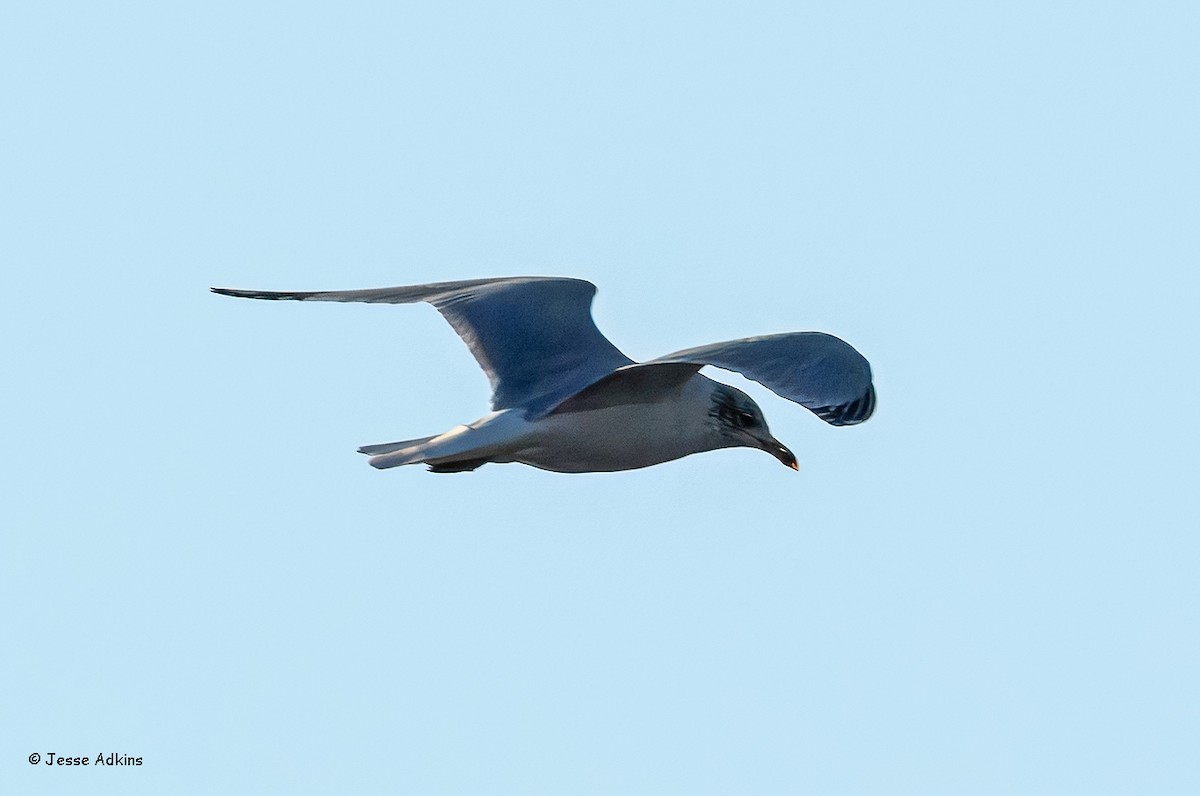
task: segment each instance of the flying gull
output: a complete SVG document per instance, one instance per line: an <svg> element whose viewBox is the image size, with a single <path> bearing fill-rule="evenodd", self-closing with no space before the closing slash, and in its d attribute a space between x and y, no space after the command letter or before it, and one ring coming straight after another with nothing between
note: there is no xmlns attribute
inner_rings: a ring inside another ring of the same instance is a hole
<svg viewBox="0 0 1200 796"><path fill-rule="evenodd" d="M217 294L256 299L406 304L430 302L460 335L488 377L492 390L492 411L476 421L433 436L360 447L378 469L423 463L437 473L469 472L487 463L522 463L550 471L578 473L637 469L701 452L732 447L763 449L790 468L799 469L794 454L771 435L760 407L746 393L698 374L706 365L738 373L807 408L832 426L853 425L869 419L877 402L868 361L852 347L836 337L818 332L794 332L739 339L690 348L638 364L625 355L597 330L589 310L596 286L581 279L548 277L510 277L348 291L283 292L211 288Z"/></svg>

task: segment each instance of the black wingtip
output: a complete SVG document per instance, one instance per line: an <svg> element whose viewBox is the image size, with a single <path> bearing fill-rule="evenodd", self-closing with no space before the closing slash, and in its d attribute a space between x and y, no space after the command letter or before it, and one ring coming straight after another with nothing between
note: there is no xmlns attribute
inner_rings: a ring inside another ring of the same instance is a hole
<svg viewBox="0 0 1200 796"><path fill-rule="evenodd" d="M229 296L249 298L254 297L253 291L249 291L225 288L211 287L210 291L217 294Z"/></svg>
<svg viewBox="0 0 1200 796"><path fill-rule="evenodd" d="M210 291L217 294L235 297L268 300L303 300L314 295L314 292L287 292L246 290L212 287Z"/></svg>
<svg viewBox="0 0 1200 796"><path fill-rule="evenodd" d="M876 403L876 394L875 389L872 384L866 393L854 401L842 405L818 407L811 410L823 420L835 426L854 425L865 421L871 417L874 411Z"/></svg>

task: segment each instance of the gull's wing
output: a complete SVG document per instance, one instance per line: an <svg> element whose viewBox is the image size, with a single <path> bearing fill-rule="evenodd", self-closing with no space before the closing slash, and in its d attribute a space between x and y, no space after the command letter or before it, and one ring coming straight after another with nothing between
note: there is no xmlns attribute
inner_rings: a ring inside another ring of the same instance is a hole
<svg viewBox="0 0 1200 796"><path fill-rule="evenodd" d="M508 278L468 280L386 288L343 291L281 292L212 288L213 292L238 297L279 300L393 303L429 302L444 316L466 344L492 383L492 409L521 408L536 416L616 369L632 362L598 331L589 311L596 287L585 280L545 277L514 277Z"/></svg>
<svg viewBox="0 0 1200 796"><path fill-rule="evenodd" d="M862 422L871 417L876 401L870 366L866 359L850 345L833 336L817 332L796 332L732 340L688 349L660 357L643 364L690 363L700 366L709 365L736 372L765 386L781 396L804 406L832 425L850 425Z"/></svg>

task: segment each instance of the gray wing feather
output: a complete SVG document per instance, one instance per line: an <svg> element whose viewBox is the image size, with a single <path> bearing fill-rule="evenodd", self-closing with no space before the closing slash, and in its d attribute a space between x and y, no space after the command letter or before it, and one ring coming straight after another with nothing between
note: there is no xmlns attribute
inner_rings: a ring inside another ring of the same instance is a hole
<svg viewBox="0 0 1200 796"><path fill-rule="evenodd" d="M213 292L238 297L274 300L326 301L404 304L424 301L433 305L460 335L492 383L492 409L523 408L533 417L545 413L549 408L620 367L633 363L598 331L589 311L596 287L585 280L547 277L513 277L509 278L468 280L363 290L295 292L238 290L212 287Z"/></svg>
<svg viewBox="0 0 1200 796"><path fill-rule="evenodd" d="M699 371L701 365L696 363L653 363L631 364L620 368L563 401L552 409L550 414L563 414L592 411L617 406L653 403L659 402L671 393L677 391Z"/></svg>
<svg viewBox="0 0 1200 796"><path fill-rule="evenodd" d="M727 341L683 350L652 360L648 363L695 363L734 371L811 410L825 421L835 425L851 425L865 421L873 413L876 401L870 365L860 353L839 338L819 332L794 332Z"/></svg>

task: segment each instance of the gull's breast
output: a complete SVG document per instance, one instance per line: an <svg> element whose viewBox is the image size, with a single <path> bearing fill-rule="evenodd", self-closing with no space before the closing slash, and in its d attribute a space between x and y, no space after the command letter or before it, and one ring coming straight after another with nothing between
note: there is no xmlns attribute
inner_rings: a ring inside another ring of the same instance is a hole
<svg viewBox="0 0 1200 796"><path fill-rule="evenodd" d="M513 454L513 460L543 469L560 472L602 472L635 469L653 465L717 447L707 412L710 401L707 390L686 389L668 401L620 405L587 411L552 414L535 421L536 432L531 435L527 444Z"/></svg>

